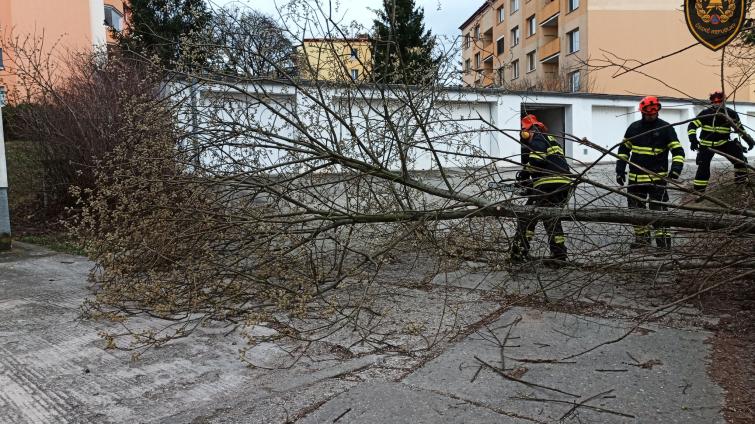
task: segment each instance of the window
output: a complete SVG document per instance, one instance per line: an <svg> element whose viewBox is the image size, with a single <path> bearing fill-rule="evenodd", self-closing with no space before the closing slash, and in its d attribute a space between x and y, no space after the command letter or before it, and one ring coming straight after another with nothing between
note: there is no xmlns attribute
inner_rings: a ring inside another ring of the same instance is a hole
<svg viewBox="0 0 755 424"><path fill-rule="evenodd" d="M0 49L0 70L4 69L3 56L3 51L1 47Z"/></svg>
<svg viewBox="0 0 755 424"><path fill-rule="evenodd" d="M471 41L471 34L469 33L468 32L464 38L464 48L466 49L470 47Z"/></svg>
<svg viewBox="0 0 755 424"><path fill-rule="evenodd" d="M569 76L570 86L570 91L572 92L576 92L580 91L580 82L581 80L580 71L574 71L576 72L572 72Z"/></svg>
<svg viewBox="0 0 755 424"><path fill-rule="evenodd" d="M351 76L352 80L357 80L359 76L359 71L356 69L352 69L351 72Z"/></svg>
<svg viewBox="0 0 755 424"><path fill-rule="evenodd" d="M474 38L475 40L479 40L481 39L480 28L481 27L477 26L474 29Z"/></svg>
<svg viewBox="0 0 755 424"><path fill-rule="evenodd" d="M474 59L475 57L475 62L474 60L475 65L475 69L480 69L481 65L481 60L480 53L476 53Z"/></svg>
<svg viewBox="0 0 755 424"><path fill-rule="evenodd" d="M504 37L501 37L497 40L496 45L496 54L499 55L503 54L504 53L505 45L505 41Z"/></svg>
<svg viewBox="0 0 755 424"><path fill-rule="evenodd" d="M573 53L579 51L580 47L579 42L579 29L576 29L568 33L569 53Z"/></svg>
<svg viewBox="0 0 755 424"><path fill-rule="evenodd" d="M355 60L358 59L358 52L356 49L352 48L350 50L350 58Z"/></svg>
<svg viewBox="0 0 755 424"><path fill-rule="evenodd" d="M512 69L511 73L512 77L512 80L519 78L519 60L516 60L512 62Z"/></svg>
<svg viewBox="0 0 755 424"><path fill-rule="evenodd" d="M536 51L533 50L533 51L527 54L527 71L530 72L534 71L536 68Z"/></svg>
<svg viewBox="0 0 755 424"><path fill-rule="evenodd" d="M498 24L504 22L505 12L504 7L502 6L497 9Z"/></svg>
<svg viewBox="0 0 755 424"><path fill-rule="evenodd" d="M465 62L464 69L466 72L470 72L471 70L471 61L470 59L466 59Z"/></svg>
<svg viewBox="0 0 755 424"><path fill-rule="evenodd" d="M568 0L568 6L569 12L573 11L579 7L579 0Z"/></svg>
<svg viewBox="0 0 755 424"><path fill-rule="evenodd" d="M511 46L513 47L518 45L520 40L520 34L518 26L515 26L511 31Z"/></svg>
<svg viewBox="0 0 755 424"><path fill-rule="evenodd" d="M533 15L527 19L528 36L531 36L536 34L536 26L537 28L536 21L536 17L537 16Z"/></svg>
<svg viewBox="0 0 755 424"><path fill-rule="evenodd" d="M510 0L510 4L511 14L513 14L519 10L519 6L520 4L519 0Z"/></svg>
<svg viewBox="0 0 755 424"><path fill-rule="evenodd" d="M104 24L110 27L116 31L122 31L122 14L118 10L111 6L107 5L104 8L105 19Z"/></svg>

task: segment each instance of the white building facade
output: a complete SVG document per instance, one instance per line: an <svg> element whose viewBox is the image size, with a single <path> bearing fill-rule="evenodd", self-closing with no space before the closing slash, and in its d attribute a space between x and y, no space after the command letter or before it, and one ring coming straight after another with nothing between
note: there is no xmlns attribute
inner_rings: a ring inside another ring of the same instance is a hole
<svg viewBox="0 0 755 424"><path fill-rule="evenodd" d="M638 111L639 96L604 95L580 93L544 93L458 88L442 89L442 93L434 93L427 106L431 116L421 122L424 131L419 131L409 109L402 109L405 98L394 98L377 88L362 86L359 90L332 88L327 89L267 84L244 88L244 93L231 91L225 86L204 86L200 88L199 114L203 117L195 124L206 125L208 115L203 110L218 109L218 98L223 100L222 118L209 120L227 126L231 123L254 122L251 127L294 138L303 127L309 133L321 132L323 138L362 139L372 143L380 134L389 133L385 110L395 108L396 113L390 113L390 124L406 130L402 137L412 145L413 157L409 169L420 171L437 169L439 165L445 168L493 165L503 167L517 165L521 149L519 142L520 118L526 113L533 113L549 127L549 132L563 141L566 154L574 165L616 161L606 150L616 154L617 145L622 142L626 127L642 117ZM689 150L687 125L707 104L706 100L693 103L685 99L660 98L663 107L659 117L673 126L687 153L687 160L694 160L694 153ZM738 103L728 105L738 112L746 129L752 134L755 126L755 103ZM281 154L272 150L268 155L271 166ZM432 155L430 150L437 150L440 154ZM234 106L229 108L229 98ZM584 137L589 143L580 142Z"/></svg>

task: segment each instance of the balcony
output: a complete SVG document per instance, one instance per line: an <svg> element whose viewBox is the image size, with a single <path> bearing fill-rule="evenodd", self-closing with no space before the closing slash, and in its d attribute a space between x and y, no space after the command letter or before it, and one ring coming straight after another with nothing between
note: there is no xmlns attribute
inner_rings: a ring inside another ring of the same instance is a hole
<svg viewBox="0 0 755 424"><path fill-rule="evenodd" d="M541 63L553 63L558 62L558 58L560 51L561 38L556 37L539 48L539 59Z"/></svg>
<svg viewBox="0 0 755 424"><path fill-rule="evenodd" d="M495 14L492 9L488 9L481 17L479 23L480 28L482 33L485 33L489 31L492 32L493 27L494 23Z"/></svg>
<svg viewBox="0 0 755 424"><path fill-rule="evenodd" d="M540 22L540 26L544 27L551 26L558 26L558 17L560 13L560 0L554 0L547 3L537 14L537 21Z"/></svg>
<svg viewBox="0 0 755 424"><path fill-rule="evenodd" d="M488 48L493 41L493 32L492 28L487 31L484 32L481 37L482 39L482 43L483 49L487 50L491 50Z"/></svg>

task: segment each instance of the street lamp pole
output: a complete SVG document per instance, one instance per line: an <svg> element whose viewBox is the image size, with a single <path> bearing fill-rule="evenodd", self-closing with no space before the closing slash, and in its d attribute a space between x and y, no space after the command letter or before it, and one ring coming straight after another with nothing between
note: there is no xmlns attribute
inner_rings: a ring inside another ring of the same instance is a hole
<svg viewBox="0 0 755 424"><path fill-rule="evenodd" d="M10 216L8 204L8 185L4 135L2 121L2 109L5 105L6 101L6 93L4 88L0 86L0 251L11 249L11 237Z"/></svg>

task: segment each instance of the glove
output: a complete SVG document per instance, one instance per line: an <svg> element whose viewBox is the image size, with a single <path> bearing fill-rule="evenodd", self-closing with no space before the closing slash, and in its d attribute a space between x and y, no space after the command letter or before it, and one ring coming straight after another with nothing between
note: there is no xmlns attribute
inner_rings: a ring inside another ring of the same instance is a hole
<svg viewBox="0 0 755 424"><path fill-rule="evenodd" d="M755 146L755 141L754 143L751 139L747 139L749 140L746 140L748 147L747 152L751 151Z"/></svg>
<svg viewBox="0 0 755 424"><path fill-rule="evenodd" d="M679 177L681 173L681 170L672 168L668 176L672 180L677 180Z"/></svg>
<svg viewBox="0 0 755 424"><path fill-rule="evenodd" d="M626 174L624 173L617 173L616 178L616 182L617 182L619 186L624 186L626 182Z"/></svg>
<svg viewBox="0 0 755 424"><path fill-rule="evenodd" d="M690 141L690 149L693 151L697 151L699 148L699 141L695 139Z"/></svg>
<svg viewBox="0 0 755 424"><path fill-rule="evenodd" d="M531 184L531 176L529 172L527 171L519 171L516 175L516 181L517 181L515 185L520 188L528 188Z"/></svg>

